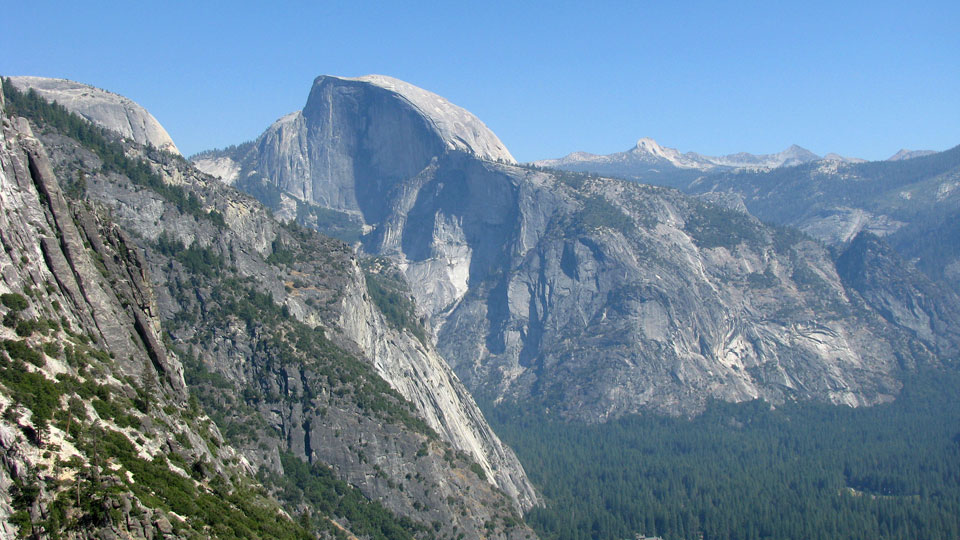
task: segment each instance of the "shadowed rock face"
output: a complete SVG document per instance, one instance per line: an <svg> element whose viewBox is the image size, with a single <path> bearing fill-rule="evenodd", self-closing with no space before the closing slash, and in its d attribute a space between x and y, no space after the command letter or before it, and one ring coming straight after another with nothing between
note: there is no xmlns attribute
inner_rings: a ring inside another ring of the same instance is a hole
<svg viewBox="0 0 960 540"><path fill-rule="evenodd" d="M438 349L474 394L491 401L512 400L594 422L648 408L676 414L696 411L709 399L814 399L857 406L889 401L898 393L900 370L917 358L930 359L934 345L881 316L855 292L849 292L827 250L804 236L767 227L745 214L717 207L669 190L606 179L537 171L483 159L445 144L420 109L368 81L318 77L304 111L286 117L260 137L258 148L235 157L244 171L292 195L361 214L368 228L361 245L370 253L390 256L404 272L418 303L430 319Z"/></svg>
<svg viewBox="0 0 960 540"><path fill-rule="evenodd" d="M281 189L304 200L335 209L360 212L366 222L378 222L384 217L386 196L398 181L414 175L428 164L431 158L444 150L443 140L432 128L430 122L396 94L367 83L322 77L315 82L304 110L282 118L258 139L256 169L274 180ZM327 141L319 145L314 141Z"/></svg>
<svg viewBox="0 0 960 540"><path fill-rule="evenodd" d="M514 162L498 138L473 115L433 94L388 77L372 76L356 79L344 79L323 76L316 79L304 109L286 116L276 122L257 140L255 154L241 160L245 169L240 172L241 181L251 175L265 177L285 192L305 201L338 210L359 213L367 223L377 223L385 219L386 203L399 181L415 175L429 164L432 159L450 148L487 159Z"/></svg>
<svg viewBox="0 0 960 540"><path fill-rule="evenodd" d="M145 109L128 98L87 85L63 79L24 76L10 77L11 84L21 90L33 89L45 99L57 102L68 110L81 116L102 127L114 131L139 144L149 144L166 151L179 154L177 147L162 125Z"/></svg>
<svg viewBox="0 0 960 540"><path fill-rule="evenodd" d="M862 231L846 248L837 260L838 271L846 286L856 291L886 320L906 330L930 346L937 355L943 358L956 357L960 350L960 299L951 289L937 285L901 257L879 237Z"/></svg>

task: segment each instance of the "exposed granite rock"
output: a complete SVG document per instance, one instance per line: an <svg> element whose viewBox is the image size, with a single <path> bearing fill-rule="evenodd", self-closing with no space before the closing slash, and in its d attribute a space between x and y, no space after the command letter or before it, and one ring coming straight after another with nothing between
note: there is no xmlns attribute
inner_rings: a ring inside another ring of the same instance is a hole
<svg viewBox="0 0 960 540"><path fill-rule="evenodd" d="M773 401L799 398L862 405L890 400L897 390L895 355L890 345L859 324L827 252L808 240L777 248L784 240L741 214L728 212L722 227L743 228L740 239L734 229L723 233L723 245L716 245L700 225L706 213L715 211L670 192L597 179L579 190L607 201L606 212L622 212L629 220L622 226L584 227L583 221L598 219L563 186L554 183L544 204L517 204L535 212L518 221L544 225L532 235L539 240L526 250L516 228L503 240L508 255L501 260L511 270L480 281L447 313L438 314L438 346L466 383L486 399L538 400L563 414L595 421L648 408L674 413L696 411L708 397L737 401L761 397ZM539 182L552 182L547 174Z"/></svg>
<svg viewBox="0 0 960 540"><path fill-rule="evenodd" d="M766 227L745 214L702 203L672 191L605 179L538 171L491 161L445 146L429 128L430 116L365 81L321 77L316 80L304 110L283 118L265 132L250 151L230 156L242 167L238 186L245 189L245 178L254 179L261 195L265 185L293 197L360 215L369 229L361 242L367 252L391 257L405 274L418 303L430 318L438 349L472 391L485 400L531 402L593 421L650 408L673 413L696 412L707 399L813 399L864 406L890 400L898 393L900 368L930 354L928 346L880 319L858 296L849 296L827 249L802 236ZM734 208L751 207L746 195L728 192L707 196ZM712 177L686 176L699 192L711 192ZM832 160L807 166L836 169L859 166Z"/></svg>
<svg viewBox="0 0 960 540"><path fill-rule="evenodd" d="M386 208L384 204L399 180L412 176L429 164L432 158L449 149L492 160L513 163L514 159L496 136L477 117L436 95L401 81L382 76L372 76L350 79L322 76L315 80L305 107L278 120L257 140L251 150L241 155L205 155L196 165L206 172L235 171L237 185L248 189L266 179L285 193L307 202L338 210L359 214L368 223L382 222Z"/></svg>
<svg viewBox="0 0 960 540"><path fill-rule="evenodd" d="M419 113L430 121L434 129L444 141L448 149L462 151L475 156L481 159L515 164L514 158L495 134L478 118L468 111L449 102L445 98L401 80L383 75L368 75L352 79L344 79L364 82L394 92L415 107Z"/></svg>
<svg viewBox="0 0 960 540"><path fill-rule="evenodd" d="M859 234L844 250L837 260L838 271L845 284L859 293L877 312L891 323L907 330L930 347L940 359L955 358L960 352L960 298L950 289L937 285L902 258L879 237L865 232Z"/></svg>
<svg viewBox="0 0 960 540"><path fill-rule="evenodd" d="M82 210L76 215L68 206L43 147L26 124L21 123L16 131L10 130L6 138L17 140L23 154L10 153L10 165L21 189L28 187L25 181L28 177L42 201L50 221L49 228L57 234L46 236L41 234L36 245L42 253L52 279L62 290L86 328L92 328L99 343L124 360L120 363L129 376L141 377L144 364L135 359L146 352L161 371L168 387L185 401L186 395L181 366L174 360L168 359L160 346L156 333L159 327L158 321L149 322L143 310L149 308L152 301L152 292L142 279L127 281L129 288L120 290L106 279L109 274L130 276L128 263L137 262L136 255L130 261L129 248L122 235L114 235L114 244L109 251L100 238L100 233L91 216ZM138 299L136 309L122 309L120 297L127 295ZM141 321L140 340L132 341L130 331L136 319ZM90 246L103 265L108 265L99 271L85 243ZM126 253L128 260L113 260L114 253ZM84 224L91 236L83 236L77 222Z"/></svg>
<svg viewBox="0 0 960 540"><path fill-rule="evenodd" d="M224 157L200 158L192 159L194 166L203 172L218 178L229 185L234 185L239 177L240 169L239 164L230 157L222 156Z"/></svg>
<svg viewBox="0 0 960 540"><path fill-rule="evenodd" d="M446 363L429 344L425 345L409 332L397 333L392 331L383 317L370 302L365 300L366 289L358 286L363 281L357 280L345 291L339 326L358 344L365 356L373 359L377 372L404 396L414 404L429 426L455 447L473 457L495 484L517 502L520 509L528 509L537 503L538 497L513 452L503 444L492 430L469 394Z"/></svg>
<svg viewBox="0 0 960 540"><path fill-rule="evenodd" d="M353 250L338 242L292 231L282 226L258 203L190 167L185 161L147 150L131 148L128 154L148 161L164 182L196 197L202 209L191 212L182 211L154 191L135 185L121 175L102 173L96 156L57 134L47 134L47 144L55 149L58 166L69 167L83 164L87 201L100 212L111 214L118 234L101 234L101 242L109 252L110 237L123 238L137 246L117 254L134 275L145 271L155 285L156 302L131 296L131 301L166 321L173 343L189 353L191 361L225 378L237 396L254 390L256 410L240 408L230 413L252 415L234 419L251 425L258 438L238 444L247 463L279 474L282 470L280 455L286 451L310 463L328 463L343 478L392 511L429 526L436 521L445 534L463 533L468 537L522 537L532 532L519 521L517 510L531 507L538 499L514 455L496 437L461 384L429 345L422 344L411 334L391 328L371 301ZM220 314L224 299L215 281L192 272L175 254L157 249L162 232L166 239L223 257L225 273L266 293L294 319L319 332L344 354L364 361L412 403L414 412L440 439L372 416L328 387L321 369L279 363L267 327L256 330ZM266 260L284 249L298 250L310 247L312 259L279 264ZM214 210L224 223L206 217ZM426 456L412 460L425 447ZM131 327L148 327L133 320Z"/></svg>
<svg viewBox="0 0 960 540"><path fill-rule="evenodd" d="M68 80L28 76L17 76L8 78L14 86L24 91L32 89L49 101L55 101L70 111L80 115L94 123L143 145L149 144L163 150L178 154L179 151L170 136L158 121L144 108L127 98L98 88Z"/></svg>
<svg viewBox="0 0 960 540"><path fill-rule="evenodd" d="M110 434L148 461L152 457L201 460L229 483L231 475L246 474L221 460L234 455L228 447L214 453L205 442L222 441L215 427L201 427L203 416L192 422L185 418L186 391L178 358L167 351L156 333L159 323L149 276L129 237L65 196L46 149L25 119L8 117L3 111L0 156L0 292L25 299L26 308L0 307L5 322L0 331L5 351L0 352L0 408L5 412L0 419L0 538L23 536L75 538L158 538L165 533L157 528L153 517L171 524L165 511L153 508L133 494L127 482L132 478L111 451L88 440ZM166 528L167 538L181 538L196 533L177 519L181 526ZM191 448L181 447L159 451L172 439L191 441ZM11 342L28 347L34 356L11 353ZM97 391L84 402L77 395L80 386ZM20 370L29 378L11 377L11 370ZM143 329L139 337L134 331L135 320ZM32 323L34 327L21 328L17 321ZM147 399L134 408L133 401L143 396ZM74 520L68 531L60 529Z"/></svg>

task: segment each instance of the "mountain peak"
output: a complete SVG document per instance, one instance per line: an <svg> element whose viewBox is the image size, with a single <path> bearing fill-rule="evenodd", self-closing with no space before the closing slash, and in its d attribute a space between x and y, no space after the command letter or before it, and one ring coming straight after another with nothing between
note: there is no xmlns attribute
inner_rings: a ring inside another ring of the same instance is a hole
<svg viewBox="0 0 960 540"><path fill-rule="evenodd" d="M820 156L796 144L792 145L780 153L769 156L764 156L775 167L799 165L807 162L821 160Z"/></svg>
<svg viewBox="0 0 960 540"><path fill-rule="evenodd" d="M65 79L30 76L8 77L12 85L23 92L32 89L46 100L56 102L71 112L75 113L100 126L115 132L139 144L149 144L166 151L178 154L180 153L171 137L159 122L143 107L126 97L88 85Z"/></svg>
<svg viewBox="0 0 960 540"><path fill-rule="evenodd" d="M662 158L669 159L668 155L675 153L679 154L675 149L666 149L657 143L653 138L648 137L644 137L639 139L634 150L637 151L649 153Z"/></svg>
<svg viewBox="0 0 960 540"><path fill-rule="evenodd" d="M648 137L644 137L639 139L636 145L630 152L645 161L658 160L665 160L675 167L686 169L701 168L703 165L700 161L691 156L682 154L676 149L662 146L652 138Z"/></svg>
<svg viewBox="0 0 960 540"><path fill-rule="evenodd" d="M354 78L344 78L324 76L316 78L315 85L325 80L335 79L365 83L390 91L401 97L428 119L450 149L462 150L488 160L516 163L516 161L502 142L480 119L465 109L454 104L443 97L399 79L384 75L372 74Z"/></svg>
<svg viewBox="0 0 960 540"><path fill-rule="evenodd" d="M895 154L888 158L887 161L900 161L930 155L936 153L935 151L927 150L915 150L901 149Z"/></svg>
<svg viewBox="0 0 960 540"><path fill-rule="evenodd" d="M651 137L642 137L637 141L636 148L661 148L659 144Z"/></svg>

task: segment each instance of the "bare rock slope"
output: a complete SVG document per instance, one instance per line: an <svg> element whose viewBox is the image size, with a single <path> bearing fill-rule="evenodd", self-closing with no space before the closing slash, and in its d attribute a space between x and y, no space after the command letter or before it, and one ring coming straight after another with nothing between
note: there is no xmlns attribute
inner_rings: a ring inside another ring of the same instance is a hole
<svg viewBox="0 0 960 540"><path fill-rule="evenodd" d="M645 409L681 413L697 411L709 399L814 399L857 406L889 401L897 394L903 367L936 360L936 344L881 316L840 278L829 250L801 234L767 227L745 214L709 204L670 190L579 174L543 171L492 160L447 144L422 109L373 81L318 77L303 110L278 120L253 144L230 156L240 167L237 183L280 211L286 198L351 214L364 222L363 250L390 257L405 274L418 303L431 323L438 350L475 394L488 401L512 400L593 421Z"/></svg>
<svg viewBox="0 0 960 540"><path fill-rule="evenodd" d="M51 521L59 492L75 486L41 476L44 430L36 415L54 416L59 458L69 461L73 446L81 449L75 474L94 479L109 493L102 514L120 507L120 521L85 517L90 510L67 505L68 518L94 521L77 537L129 536L138 537L229 536L260 537L282 538L338 528L359 536L426 537L523 538L533 536L518 514L538 500L513 453L499 442L462 386L436 352L407 328L396 326L372 299L367 276L349 246L276 220L259 203L197 170L179 156L132 144L55 108L31 104L38 118L5 118L0 181L3 226L2 280L5 352L0 352L0 401L11 411L0 424L0 444L5 453L0 484L46 482L50 489L27 504L17 495L0 499L0 525L27 534L24 523L43 523L43 532L57 532L75 522ZM17 372L38 373L64 394L52 408L28 391ZM80 415L74 392L94 404ZM256 474L269 492L247 490ZM28 335L23 347L13 344L15 329ZM78 128L60 134L55 126L65 122ZM43 113L57 118L59 124L45 125ZM30 444L27 427L42 438ZM21 290L30 301L7 296ZM24 367L23 356L41 369ZM34 411L25 415L17 400Z"/></svg>
<svg viewBox="0 0 960 540"><path fill-rule="evenodd" d="M32 89L47 100L56 102L73 112L104 128L114 131L126 138L143 145L150 144L162 150L179 154L179 150L163 126L144 108L130 99L108 91L70 80L29 76L17 76L8 78L14 86L24 91Z"/></svg>

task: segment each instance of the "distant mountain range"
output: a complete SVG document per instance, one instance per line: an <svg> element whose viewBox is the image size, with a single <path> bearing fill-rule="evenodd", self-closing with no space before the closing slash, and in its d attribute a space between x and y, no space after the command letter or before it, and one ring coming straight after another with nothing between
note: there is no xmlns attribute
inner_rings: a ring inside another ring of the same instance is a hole
<svg viewBox="0 0 960 540"><path fill-rule="evenodd" d="M795 145L777 154L757 155L742 153L719 157L711 157L689 152L684 154L661 146L651 139L641 139L632 150L608 155L576 153L560 159L536 161L537 166L625 178L644 183L671 187L752 215L766 222L792 226L832 245L845 245L863 230L884 237L931 278L942 281L960 292L960 232L957 217L960 213L960 147L941 152L901 150L884 161L872 162L830 154L822 157Z"/></svg>
<svg viewBox="0 0 960 540"><path fill-rule="evenodd" d="M533 161L534 166L592 172L627 177L641 176L657 167L704 171L735 169L754 170L793 166L820 160L848 163L861 163L867 161L859 158L846 157L833 153L820 156L798 145L792 145L783 151L772 154L754 154L743 152L721 156L709 156L693 152L682 153L673 148L661 146L652 138L645 137L640 139L634 147L626 151L603 155L580 152L575 152L561 158ZM892 161L909 159L935 153L931 151L913 151L902 149L887 160Z"/></svg>

